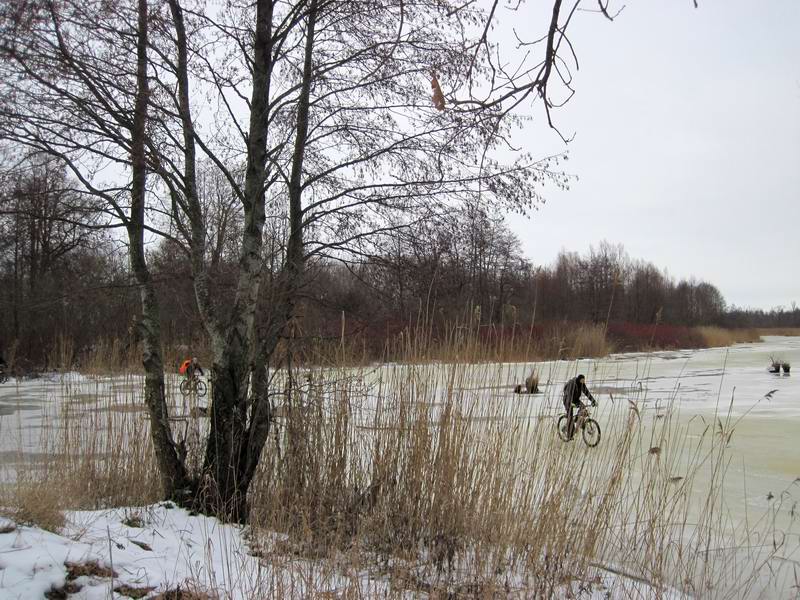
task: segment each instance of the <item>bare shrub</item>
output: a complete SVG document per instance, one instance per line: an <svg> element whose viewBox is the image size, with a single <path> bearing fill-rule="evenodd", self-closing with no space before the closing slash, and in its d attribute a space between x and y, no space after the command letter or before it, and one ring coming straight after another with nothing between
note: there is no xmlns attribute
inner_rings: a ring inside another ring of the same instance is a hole
<svg viewBox="0 0 800 600"><path fill-rule="evenodd" d="M152 587L135 587L128 585L121 585L114 588L114 592L125 597L137 599L145 597L156 588Z"/></svg>

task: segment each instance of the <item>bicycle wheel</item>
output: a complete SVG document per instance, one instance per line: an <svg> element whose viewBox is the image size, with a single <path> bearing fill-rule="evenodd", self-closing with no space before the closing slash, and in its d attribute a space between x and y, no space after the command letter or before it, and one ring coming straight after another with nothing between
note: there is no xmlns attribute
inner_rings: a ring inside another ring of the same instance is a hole
<svg viewBox="0 0 800 600"><path fill-rule="evenodd" d="M207 387L205 383L201 380L197 380L195 383L195 390L197 397L204 397L207 391Z"/></svg>
<svg viewBox="0 0 800 600"><path fill-rule="evenodd" d="M571 440L568 436L567 428L568 422L568 417L565 413L558 419L557 426L557 432L560 439L565 442Z"/></svg>
<svg viewBox="0 0 800 600"><path fill-rule="evenodd" d="M584 423L582 429L582 436L585 443L590 447L594 447L599 443L601 435L599 424L594 419L588 418Z"/></svg>
<svg viewBox="0 0 800 600"><path fill-rule="evenodd" d="M180 390L181 394L185 396L189 395L190 391L190 383L188 379L184 379L180 384Z"/></svg>

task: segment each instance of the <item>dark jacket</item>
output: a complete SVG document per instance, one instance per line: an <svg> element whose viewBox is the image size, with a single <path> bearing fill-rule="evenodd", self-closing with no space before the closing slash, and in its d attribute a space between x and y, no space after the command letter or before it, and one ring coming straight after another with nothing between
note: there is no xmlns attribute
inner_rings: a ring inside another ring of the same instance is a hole
<svg viewBox="0 0 800 600"><path fill-rule="evenodd" d="M199 363L190 363L187 367L186 371L187 377L192 377L195 373L199 373L201 376L205 374L202 368Z"/></svg>
<svg viewBox="0 0 800 600"><path fill-rule="evenodd" d="M570 402L575 405L579 404L581 395L586 395L590 400L594 401L593 397L587 388L584 382L579 384L578 377L569 380L564 386L564 403L566 404Z"/></svg>

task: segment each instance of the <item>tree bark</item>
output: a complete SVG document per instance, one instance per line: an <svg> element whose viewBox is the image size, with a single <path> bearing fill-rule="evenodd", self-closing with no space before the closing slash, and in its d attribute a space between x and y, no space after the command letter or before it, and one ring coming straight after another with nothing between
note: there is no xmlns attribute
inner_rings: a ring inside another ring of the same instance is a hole
<svg viewBox="0 0 800 600"><path fill-rule="evenodd" d="M129 256L132 269L135 275L140 294L142 314L140 325L143 344L143 355L142 360L145 371L145 400L149 412L151 433L165 497L179 500L187 481L185 468L177 453L168 419L168 412L164 392L164 376L161 352L160 317L157 299L146 261L144 245L145 201L147 171L145 151L147 110L149 91L147 76L147 0L138 0L137 75L137 88L132 128L131 157L132 173L131 212L127 227L129 239Z"/></svg>
<svg viewBox="0 0 800 600"><path fill-rule="evenodd" d="M203 499L206 509L226 519L243 522L247 516L246 496L249 481L244 481L240 469L241 449L247 446L247 410L250 376L252 369L252 348L253 326L262 272L262 238L265 219L265 196L264 187L267 152L266 146L269 111L272 42L271 38L273 6L271 0L256 0L256 21L253 64L253 81L244 192L244 229L239 264L239 278L224 345L218 343L214 350L214 381L210 432L204 460Z"/></svg>

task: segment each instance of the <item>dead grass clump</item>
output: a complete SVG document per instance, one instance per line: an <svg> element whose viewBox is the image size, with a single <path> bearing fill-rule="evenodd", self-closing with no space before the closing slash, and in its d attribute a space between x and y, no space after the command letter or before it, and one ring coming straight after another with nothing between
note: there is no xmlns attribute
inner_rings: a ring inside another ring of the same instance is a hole
<svg viewBox="0 0 800 600"><path fill-rule="evenodd" d="M594 357L600 357L608 355L612 350L606 335L606 328L602 325L590 325L586 324L572 328L568 334L566 340L567 357L573 358Z"/></svg>
<svg viewBox="0 0 800 600"><path fill-rule="evenodd" d="M74 581L81 577L112 578L117 576L116 572L108 567L103 566L97 561L92 561L84 563L65 562L65 566L67 570L66 583L60 587L53 587L44 594L48 600L63 600L81 591L82 587ZM136 598L140 598L144 596L129 596ZM154 588L149 588L148 592L152 590Z"/></svg>
<svg viewBox="0 0 800 600"><path fill-rule="evenodd" d="M768 328L757 328L756 330L760 336L800 336L800 327L770 327Z"/></svg>
<svg viewBox="0 0 800 600"><path fill-rule="evenodd" d="M125 516L121 523L129 527L134 528L142 528L145 524L145 520L141 512L133 510L126 510Z"/></svg>
<svg viewBox="0 0 800 600"><path fill-rule="evenodd" d="M696 328L702 337L707 347L726 347L738 343L752 343L760 341L761 337L757 329L731 329L713 326L702 326Z"/></svg>
<svg viewBox="0 0 800 600"><path fill-rule="evenodd" d="M121 585L114 588L114 592L125 597L137 599L143 598L155 589L154 587L135 587L127 585Z"/></svg>
<svg viewBox="0 0 800 600"><path fill-rule="evenodd" d="M103 566L97 561L91 561L83 563L69 562L64 563L67 569L67 580L74 580L80 577L85 577L110 578L117 577L117 573L109 567Z"/></svg>
<svg viewBox="0 0 800 600"><path fill-rule="evenodd" d="M507 573L510 564L524 564L538 582L554 590L603 542L600 535L587 535L585 530L605 532L616 513L602 503L589 517L580 518L581 490L572 481L582 481L601 498L616 498L630 443L623 440L623 447L606 446L568 470L574 479L564 477L564 447L556 445L553 424L549 418L530 418L527 407L479 402L467 391L473 378L492 385L476 371L484 367L457 363L445 368L428 364L390 367L378 385L378 405L361 414L362 395L374 388L359 388L365 382L342 371L332 375L328 395L300 398L309 409L287 413L276 451L265 457L263 477L253 491L253 521L256 529L288 533L289 545L307 557L321 557L357 546L386 560L428 565L431 574L445 577L444 589L493 589L498 573ZM448 579L465 568L468 574L462 582ZM541 561L544 556L560 556L560 560ZM417 580L412 591L424 591Z"/></svg>
<svg viewBox="0 0 800 600"><path fill-rule="evenodd" d="M68 581L63 586L57 587L51 587L51 589L45 592L44 595L47 600L65 600L73 594L76 594L81 591L82 587L74 582Z"/></svg>
<svg viewBox="0 0 800 600"><path fill-rule="evenodd" d="M137 546L143 550L150 552L152 552L153 551L151 546L147 543L136 540L130 539L129 542Z"/></svg>
<svg viewBox="0 0 800 600"><path fill-rule="evenodd" d="M145 506L161 500L161 487L149 433L148 422L141 413L125 410L119 412L102 410L110 405L132 406L143 405L142 380L134 375L112 381L90 378L77 381L65 378L54 393L60 401L52 404L60 411L58 415L45 414L41 433L42 447L35 453L21 451L15 464L17 479L14 483L0 488L0 506L8 507L7 515L18 522L34 524L47 530L58 531L64 524L63 509L91 510L119 506ZM137 526L136 515L131 511L130 526Z"/></svg>
<svg viewBox="0 0 800 600"><path fill-rule="evenodd" d="M153 597L152 600L218 600L218 595L202 590L190 581L173 589L168 590Z"/></svg>
<svg viewBox="0 0 800 600"><path fill-rule="evenodd" d="M8 511L8 516L18 523L37 527L57 534L65 525L63 497L58 489L42 482L21 481L9 487L9 495L4 502L5 506L11 507Z"/></svg>

